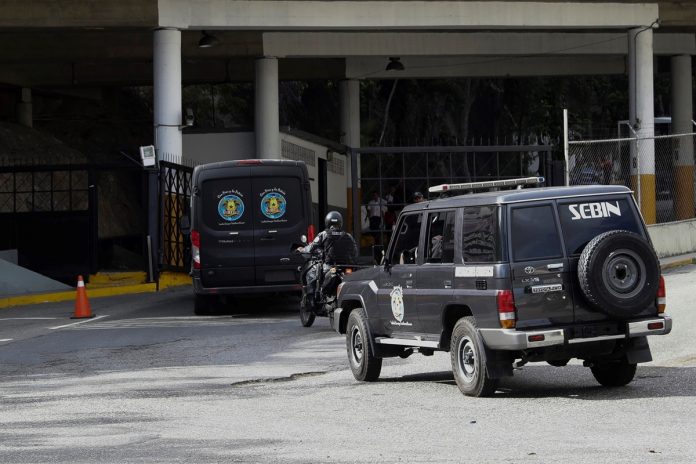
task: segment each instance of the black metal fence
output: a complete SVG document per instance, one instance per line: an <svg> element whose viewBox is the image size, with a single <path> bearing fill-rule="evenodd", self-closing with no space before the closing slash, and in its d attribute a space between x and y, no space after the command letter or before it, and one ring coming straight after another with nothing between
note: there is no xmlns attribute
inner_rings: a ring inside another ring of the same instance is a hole
<svg viewBox="0 0 696 464"><path fill-rule="evenodd" d="M159 166L160 171L161 225L161 268L167 270L188 272L190 268L190 245L188 237L183 235L180 228L180 221L181 217L188 214L191 196L191 182L193 167L166 161L160 161Z"/></svg>

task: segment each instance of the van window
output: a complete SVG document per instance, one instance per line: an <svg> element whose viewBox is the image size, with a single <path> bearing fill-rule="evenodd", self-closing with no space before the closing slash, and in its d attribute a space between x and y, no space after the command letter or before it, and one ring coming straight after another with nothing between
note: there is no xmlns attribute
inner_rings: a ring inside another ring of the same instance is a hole
<svg viewBox="0 0 696 464"><path fill-rule="evenodd" d="M487 263L500 261L501 257L499 236L498 229L498 212L499 208L495 206L479 206L475 207L467 207L463 208L463 231L462 252L464 263Z"/></svg>
<svg viewBox="0 0 696 464"><path fill-rule="evenodd" d="M535 259L549 259L563 256L560 238L557 232L553 210L551 205L541 205L532 207L512 208L511 232L512 236L512 252L515 261L523 261Z"/></svg>
<svg viewBox="0 0 696 464"><path fill-rule="evenodd" d="M417 249L418 251L422 213L404 214L399 224L395 236L395 242L390 257L391 264L415 264L417 261Z"/></svg>
<svg viewBox="0 0 696 464"><path fill-rule="evenodd" d="M295 177L252 177L252 183L255 197L253 202L254 214L255 226L262 228L281 228L285 226L294 226L303 221L305 196L303 195L302 184L299 178Z"/></svg>
<svg viewBox="0 0 696 464"><path fill-rule="evenodd" d="M427 233L425 245L426 262L431 263L453 263L454 253L454 243L455 211L441 211L428 214Z"/></svg>
<svg viewBox="0 0 696 464"><path fill-rule="evenodd" d="M237 178L213 179L204 182L201 189L202 218L205 225L215 230L228 230L251 225L252 219L251 209L252 205L251 190L251 181L246 176Z"/></svg>
<svg viewBox="0 0 696 464"><path fill-rule="evenodd" d="M627 198L611 200L597 200L585 199L581 201L575 200L558 201L558 210L568 255L581 253L588 242L598 235L610 230L627 230L642 235L640 224L637 217Z"/></svg>

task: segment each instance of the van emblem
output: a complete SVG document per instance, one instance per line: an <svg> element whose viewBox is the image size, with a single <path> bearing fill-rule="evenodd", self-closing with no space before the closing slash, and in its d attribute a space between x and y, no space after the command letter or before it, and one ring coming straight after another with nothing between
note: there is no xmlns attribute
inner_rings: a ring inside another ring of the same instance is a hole
<svg viewBox="0 0 696 464"><path fill-rule="evenodd" d="M218 204L218 212L222 219L232 222L237 220L244 214L244 202L238 195L230 194L222 197Z"/></svg>
<svg viewBox="0 0 696 464"><path fill-rule="evenodd" d="M402 322L404 318L404 313L403 292L401 286L395 286L390 293L391 299L391 307L394 317L398 322Z"/></svg>
<svg viewBox="0 0 696 464"><path fill-rule="evenodd" d="M261 204L261 210L264 215L265 216L270 219L279 219L286 213L286 205L287 203L285 197L281 194L277 192L269 192L262 197Z"/></svg>
<svg viewBox="0 0 696 464"><path fill-rule="evenodd" d="M524 272L527 274L533 274L535 272L535 268L531 266L528 266L524 268Z"/></svg>

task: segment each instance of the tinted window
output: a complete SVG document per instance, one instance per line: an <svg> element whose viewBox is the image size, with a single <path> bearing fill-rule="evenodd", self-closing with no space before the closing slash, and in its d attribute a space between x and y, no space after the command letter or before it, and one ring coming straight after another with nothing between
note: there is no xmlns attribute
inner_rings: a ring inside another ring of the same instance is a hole
<svg viewBox="0 0 696 464"><path fill-rule="evenodd" d="M240 228L251 228L252 218L252 212L251 183L248 177L217 179L205 181L202 185L201 206L203 222L209 227L218 230L232 230Z"/></svg>
<svg viewBox="0 0 696 464"><path fill-rule="evenodd" d="M568 254L579 254L590 240L601 233L611 230L626 230L641 234L641 228L637 217L628 199L594 201L590 200L579 201L571 200L558 202L558 210Z"/></svg>
<svg viewBox="0 0 696 464"><path fill-rule="evenodd" d="M455 211L442 211L431 213L428 216L426 243L426 262L433 263L453 263L454 253L454 243Z"/></svg>
<svg viewBox="0 0 696 464"><path fill-rule="evenodd" d="M294 226L303 220L304 212L304 196L300 179L295 177L253 177L252 181L254 193L253 207L256 226L264 228L282 228L286 226Z"/></svg>
<svg viewBox="0 0 696 464"><path fill-rule="evenodd" d="M498 207L494 206L483 206L481 207L467 207L463 208L464 221L463 222L463 231L462 252L464 262L476 263L495 262L500 261L500 247L498 229Z"/></svg>
<svg viewBox="0 0 696 464"><path fill-rule="evenodd" d="M562 251L560 239L558 235L553 212L551 205L540 206L512 209L511 231L512 235L512 250L515 261L561 257Z"/></svg>
<svg viewBox="0 0 696 464"><path fill-rule="evenodd" d="M416 263L417 257L417 251L419 243L420 230L422 214L418 213L403 216L399 224L394 238L395 242L391 254L390 259L393 264L412 264Z"/></svg>

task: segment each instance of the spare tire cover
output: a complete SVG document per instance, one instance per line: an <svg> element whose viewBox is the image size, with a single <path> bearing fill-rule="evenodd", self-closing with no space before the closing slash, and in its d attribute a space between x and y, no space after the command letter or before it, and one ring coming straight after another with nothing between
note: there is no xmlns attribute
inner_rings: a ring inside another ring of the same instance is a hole
<svg viewBox="0 0 696 464"><path fill-rule="evenodd" d="M592 239L583 250L578 263L578 276L581 290L587 300L591 305L607 315L621 319L634 316L654 304L659 281L660 267L658 259L650 243L637 234L624 230L616 230L603 233Z"/></svg>

